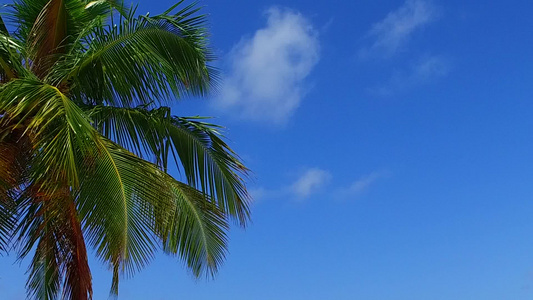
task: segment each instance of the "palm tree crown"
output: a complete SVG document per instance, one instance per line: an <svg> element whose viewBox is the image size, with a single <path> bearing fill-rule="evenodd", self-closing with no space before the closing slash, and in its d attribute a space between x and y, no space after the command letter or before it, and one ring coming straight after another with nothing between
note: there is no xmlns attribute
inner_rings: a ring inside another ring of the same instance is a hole
<svg viewBox="0 0 533 300"><path fill-rule="evenodd" d="M171 100L187 95L205 95L214 82L215 70L208 65L212 58L207 46L204 15L199 15L196 5L186 5L181 1L159 16L137 15L134 8L128 9L118 0L15 0L0 17L0 250L16 250L21 259L33 253L28 272L27 288L29 297L39 299L92 299L91 275L87 259L87 248L93 248L96 254L113 272L111 292L118 295L118 278L131 275L147 264L158 249L181 258L196 276L213 275L225 257L229 221L234 220L243 227L249 219L249 198L243 179L248 170L221 138L220 127L207 123L201 118L173 117L168 106ZM167 174L168 165L175 163L184 180L179 181Z"/></svg>

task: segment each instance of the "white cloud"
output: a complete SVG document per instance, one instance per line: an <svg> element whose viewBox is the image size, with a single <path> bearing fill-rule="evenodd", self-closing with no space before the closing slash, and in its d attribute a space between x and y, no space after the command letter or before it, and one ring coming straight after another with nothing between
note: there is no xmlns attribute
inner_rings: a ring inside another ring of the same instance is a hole
<svg viewBox="0 0 533 300"><path fill-rule="evenodd" d="M262 187L258 186L260 187L255 187L251 188L248 190L252 199L254 203L258 203L261 202L266 199L266 200L273 199L285 198L289 195L289 191L287 188L281 189L269 189Z"/></svg>
<svg viewBox="0 0 533 300"><path fill-rule="evenodd" d="M269 192L268 190L262 187L256 187L252 188L249 188L248 191L254 203L260 201L266 197L264 196L267 196Z"/></svg>
<svg viewBox="0 0 533 300"><path fill-rule="evenodd" d="M368 34L368 37L374 40L371 46L361 49L360 54L360 58L366 58L370 56L377 55L389 57L397 53L409 39L414 32L437 18L438 15L437 10L429 1L423 0L406 0L406 2L398 9L389 13L382 21L374 24Z"/></svg>
<svg viewBox="0 0 533 300"><path fill-rule="evenodd" d="M314 194L318 193L332 178L330 172L317 168L309 168L304 171L297 179L287 185L276 188L255 187L249 190L254 202L260 202L265 199L280 199L291 198L297 200L303 200L310 197Z"/></svg>
<svg viewBox="0 0 533 300"><path fill-rule="evenodd" d="M266 199L283 199L290 198L301 201L309 198L321 192L328 185L329 194L333 199L345 199L358 196L368 189L378 181L391 175L390 171L376 171L361 177L354 181L349 185L344 187L335 185L331 186L330 182L333 177L329 171L318 168L310 168L305 170L297 179L290 184L276 188L270 189L262 187L256 187L250 190L251 195L255 202L261 202Z"/></svg>
<svg viewBox="0 0 533 300"><path fill-rule="evenodd" d="M230 71L223 84L220 95L214 103L218 108L233 113L244 119L265 121L279 124L285 122L292 115L299 105L306 91L305 80L319 60L319 43L316 31L308 20L299 13L283 9L272 8L267 11L267 26L256 31L252 38L246 38L236 45L229 55Z"/></svg>
<svg viewBox="0 0 533 300"><path fill-rule="evenodd" d="M347 187L338 189L337 194L342 198L359 195L366 190L378 180L390 175L390 172L384 171L379 172L373 172L367 175L361 177L355 181Z"/></svg>
<svg viewBox="0 0 533 300"><path fill-rule="evenodd" d="M450 72L451 66L450 60L448 58L441 56L427 56L418 60L412 64L408 71L398 72L393 73L390 79L384 84L370 90L374 94L381 96L389 96L398 92L401 92L410 88L428 83L440 78L445 77Z"/></svg>
<svg viewBox="0 0 533 300"><path fill-rule="evenodd" d="M323 169L313 168L308 170L295 182L291 185L290 190L297 198L302 199L307 198L318 191L331 179L331 174Z"/></svg>
<svg viewBox="0 0 533 300"><path fill-rule="evenodd" d="M411 77L419 81L426 81L435 78L444 76L448 74L450 66L448 60L443 57L439 56L430 56L424 58L420 60L414 65L413 70Z"/></svg>

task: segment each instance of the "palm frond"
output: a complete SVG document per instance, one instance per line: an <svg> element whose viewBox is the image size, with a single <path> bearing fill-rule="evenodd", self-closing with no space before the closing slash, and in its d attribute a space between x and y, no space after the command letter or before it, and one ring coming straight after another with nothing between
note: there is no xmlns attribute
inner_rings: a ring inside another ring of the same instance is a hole
<svg viewBox="0 0 533 300"><path fill-rule="evenodd" d="M53 234L51 228L53 225L51 223L43 223L44 229L43 229L42 235L37 245L30 267L28 271L29 275L28 280L26 285L28 290L28 296L41 300L50 300L57 299L60 289L60 264L59 260L60 254L59 244L57 243L56 238Z"/></svg>
<svg viewBox="0 0 533 300"><path fill-rule="evenodd" d="M105 17L109 12L92 10L85 7L83 1L77 0L50 0L42 9L35 21L30 31L27 39L29 59L33 62L33 71L38 77L42 78L46 76L52 65L56 63L62 56L58 54L63 54L69 51L78 36L85 31L86 26L95 19L101 17ZM105 16L100 16L99 13Z"/></svg>
<svg viewBox="0 0 533 300"><path fill-rule="evenodd" d="M154 210L164 213L171 205L171 196L169 186L161 177L163 173L154 166L109 141L103 140L101 153L95 157L93 166L85 174L77 196L78 210L82 218L88 241L97 251L97 255L111 266L114 272L112 288L113 293L118 293L118 284L119 274L131 275L146 265L153 256L157 243L157 238L154 233Z"/></svg>
<svg viewBox="0 0 533 300"><path fill-rule="evenodd" d="M226 213L220 209L201 192L185 184L178 182L152 164L145 161L109 141L104 143L106 150L95 160L94 169L87 172L89 177L83 178L78 199L78 209L81 214L89 243L96 249L99 257L110 264L113 271L112 293L118 293L118 282L121 274L128 276L141 269L150 261L156 248L162 241L165 252L178 255L197 276L204 274L214 275L224 259L227 248L226 232L228 228Z"/></svg>
<svg viewBox="0 0 533 300"><path fill-rule="evenodd" d="M15 205L13 200L10 195L2 191L0 194L0 251L7 251L11 238L16 227L16 219L14 211L15 209Z"/></svg>
<svg viewBox="0 0 533 300"><path fill-rule="evenodd" d="M27 72L22 64L23 59L21 54L25 52L24 46L17 39L10 36L4 33L0 33L0 83L3 83L22 75L26 74Z"/></svg>
<svg viewBox="0 0 533 300"><path fill-rule="evenodd" d="M9 32L4 21L3 17L0 14L0 33L4 35L9 36Z"/></svg>
<svg viewBox="0 0 533 300"><path fill-rule="evenodd" d="M183 118L172 116L169 108L164 107L150 110L140 107L132 109L103 106L98 106L87 110L88 116L93 120L96 127L106 136L140 156L150 154L156 163L166 170L169 158L173 157L188 183L206 193L222 209L240 222L244 226L249 218L249 198L241 175L246 176L248 170L244 166L238 157L221 138L220 127L192 118Z"/></svg>
<svg viewBox="0 0 533 300"><path fill-rule="evenodd" d="M92 298L91 276L88 264L85 244L72 196L69 190L62 189L52 194L39 193L32 195L33 201L27 202L28 206L24 213L19 229L20 235L19 241L21 245L20 258L25 257L37 242L36 252L29 268L29 278L27 284L29 295L39 299L56 299L62 291L62 299L77 300L86 300Z"/></svg>
<svg viewBox="0 0 533 300"><path fill-rule="evenodd" d="M29 57L34 63L34 72L38 77L42 77L45 72L55 63L54 56L57 60L57 53L64 52L67 40L67 21L68 15L65 0L50 0L43 8L37 17L29 33L28 41L29 47Z"/></svg>
<svg viewBox="0 0 533 300"><path fill-rule="evenodd" d="M227 249L227 238L226 233L229 228L227 221L227 215L214 204L206 198L205 194L185 184L175 181L173 182L174 208L166 221L161 223L167 225L162 228L161 233L163 241L163 248L165 252L178 256L185 261L195 276L199 277L203 274L213 276L218 270L225 257Z"/></svg>
<svg viewBox="0 0 533 300"><path fill-rule="evenodd" d="M91 151L91 143L94 143L96 132L83 112L68 98L55 87L32 80L13 80L3 86L0 95L0 111L5 112L3 120L26 125L25 134L31 134L35 141L34 147L40 149L35 160L33 173L35 181L44 180L63 183L73 186L77 186L79 181L78 166L75 157L87 155L87 151Z"/></svg>
<svg viewBox="0 0 533 300"><path fill-rule="evenodd" d="M19 39L25 42L29 36L29 34L34 25L37 18L49 1L50 0L14 0L11 6L12 10L8 15L8 20L17 25L17 30L15 34Z"/></svg>
<svg viewBox="0 0 533 300"><path fill-rule="evenodd" d="M109 15L115 9L119 14L123 16L127 16L130 14L130 10L124 4L124 0L85 0L86 6L85 4L85 8L93 15L100 16L105 15Z"/></svg>
<svg viewBox="0 0 533 300"><path fill-rule="evenodd" d="M172 95L179 97L188 94L205 95L213 83L215 70L207 65L213 59L206 45L206 34L202 27L206 17L193 15L198 9L190 5L174 14L170 13L151 17L145 16L133 17L132 13L127 17L122 17L117 26L100 26L90 37L91 42L88 51L81 55L77 53L71 57L66 57L64 64L57 64L54 73L54 82L68 82L71 92L78 103L95 104L110 104L127 107L149 103L154 99L163 101Z"/></svg>
<svg viewBox="0 0 533 300"><path fill-rule="evenodd" d="M25 181L26 173L32 150L28 139L24 138L20 138L14 139L14 135L5 134L0 134L0 225L0 250L6 250L8 243L10 242L15 230L17 221L16 216L16 212L17 206L15 200L20 192Z"/></svg>

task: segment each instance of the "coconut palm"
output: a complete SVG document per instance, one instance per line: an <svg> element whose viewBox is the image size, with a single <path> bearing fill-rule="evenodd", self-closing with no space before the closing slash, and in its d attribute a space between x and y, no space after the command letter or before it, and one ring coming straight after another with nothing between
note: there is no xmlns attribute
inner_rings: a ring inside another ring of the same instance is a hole
<svg viewBox="0 0 533 300"><path fill-rule="evenodd" d="M118 0L14 0L0 16L0 248L5 251L16 251L21 259L33 255L29 265L27 287L29 297L37 299L92 299L92 288L87 249L94 249L95 255L112 270L111 292L117 295L119 278L130 276L145 266L158 250L181 258L196 276L213 276L226 256L228 223L232 220L243 227L249 220L249 199L243 179L248 171L221 137L220 127L207 123L204 119L172 116L168 107L175 98L206 95L215 80L215 71L208 64L213 59L206 45L205 16L199 15L197 6L178 3L162 14L154 16L136 14L135 8L126 8ZM169 175L168 167L177 168L180 181Z"/></svg>

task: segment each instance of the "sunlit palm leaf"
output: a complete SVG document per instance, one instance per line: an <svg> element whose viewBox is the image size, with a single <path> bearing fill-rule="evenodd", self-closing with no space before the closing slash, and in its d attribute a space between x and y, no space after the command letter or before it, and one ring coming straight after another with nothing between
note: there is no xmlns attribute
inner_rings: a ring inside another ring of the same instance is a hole
<svg viewBox="0 0 533 300"><path fill-rule="evenodd" d="M189 10L185 16L170 14L151 17L143 16L135 18L131 16L122 19L118 26L100 26L91 37L90 49L82 56L67 57L63 63L73 67L68 73L64 73L65 66L58 63L54 81L71 82L73 95L81 102L88 104L109 104L129 107L133 105L151 103L155 97L158 101L163 101L172 95L180 97L184 94L204 95L212 83L214 69L206 65L212 58L206 46L205 35L202 25L204 21L204 16L191 16ZM188 9L194 12L194 7Z"/></svg>
<svg viewBox="0 0 533 300"><path fill-rule="evenodd" d="M0 14L0 33L4 35L9 35L9 33L5 23L2 16Z"/></svg>
<svg viewBox="0 0 533 300"><path fill-rule="evenodd" d="M120 14L124 16L128 16L130 14L130 10L124 5L124 0L85 0L85 8L94 16L98 16L107 15L114 10L115 10Z"/></svg>
<svg viewBox="0 0 533 300"><path fill-rule="evenodd" d="M172 209L165 227L161 232L164 243L163 249L168 253L177 255L183 259L196 276L200 276L204 274L213 276L217 271L222 262L225 257L227 246L227 239L226 232L229 227L227 221L226 215L213 204L207 201L204 194L180 182L174 181L172 190L174 195L174 209Z"/></svg>
<svg viewBox="0 0 533 300"><path fill-rule="evenodd" d="M154 233L154 210L157 209L161 212L168 210L171 197L169 187L161 177L162 172L147 162L142 160L125 150L109 142L103 141L101 154L95 157L93 168L85 173L77 200L89 243L97 250L97 255L110 264L114 271L113 286L114 293L118 292L118 278L119 272L129 276L144 266L152 257L157 245L157 239Z"/></svg>
<svg viewBox="0 0 533 300"><path fill-rule="evenodd" d="M78 185L79 179L76 157L80 155L87 155L91 148L91 144L94 140L96 133L84 113L61 92L55 87L31 80L14 80L3 86L0 95L0 110L5 112L4 120L18 121L18 124L27 123L24 134L31 134L36 141L35 147L42 150L37 153L38 157L35 161L34 169L35 181L43 180L51 182L63 182L72 186Z"/></svg>
<svg viewBox="0 0 533 300"><path fill-rule="evenodd" d="M5 33L0 33L0 83L6 82L19 76L27 73L22 64L22 53L25 51L23 46L19 41Z"/></svg>
<svg viewBox="0 0 533 300"><path fill-rule="evenodd" d="M174 156L188 183L209 195L219 207L244 225L249 218L248 197L241 175L246 175L247 170L236 155L221 138L218 126L212 125L193 118L180 118L172 116L168 108L162 108L150 110L139 108L132 109L98 106L88 110L88 114L100 131L123 146L140 155L150 153L165 170L169 156Z"/></svg>
<svg viewBox="0 0 533 300"><path fill-rule="evenodd" d="M37 76L41 77L54 63L57 58L57 53L65 51L65 47L67 42L67 24L68 14L65 0L50 0L42 9L29 33L29 54L34 63L34 72Z"/></svg>
<svg viewBox="0 0 533 300"><path fill-rule="evenodd" d="M33 27L38 16L49 1L50 0L14 0L12 6L12 10L9 16L11 17L11 21L18 26L18 30L14 33L23 41L26 42L27 38L29 37L29 33L32 28Z"/></svg>

